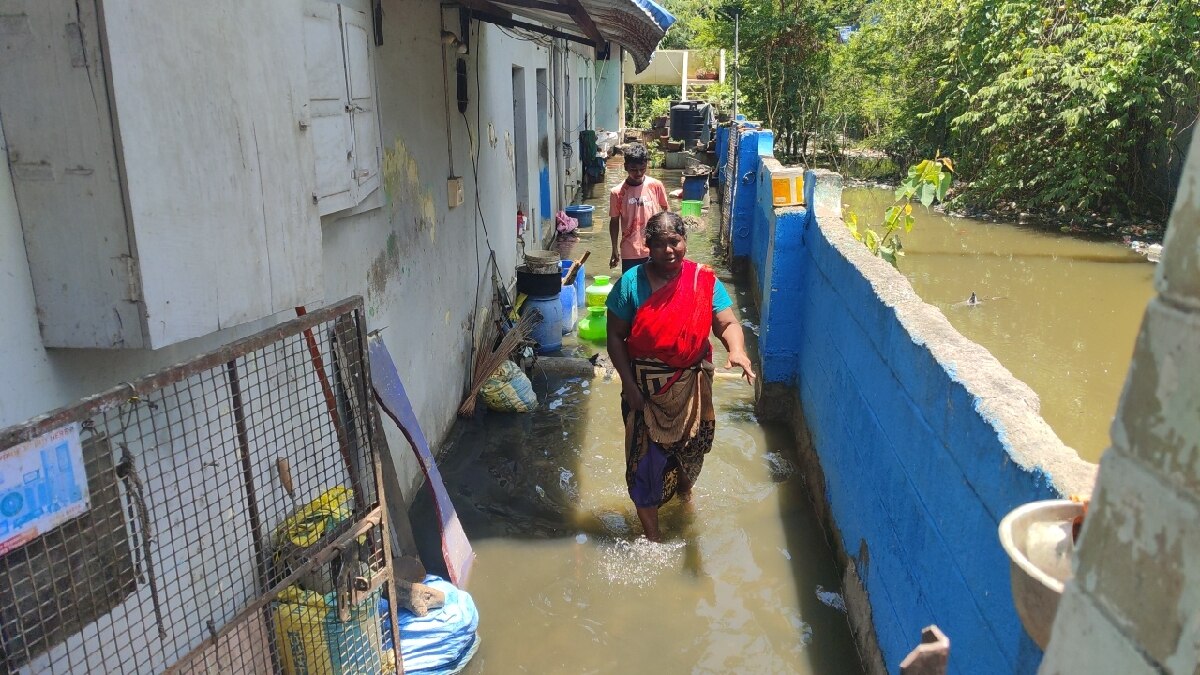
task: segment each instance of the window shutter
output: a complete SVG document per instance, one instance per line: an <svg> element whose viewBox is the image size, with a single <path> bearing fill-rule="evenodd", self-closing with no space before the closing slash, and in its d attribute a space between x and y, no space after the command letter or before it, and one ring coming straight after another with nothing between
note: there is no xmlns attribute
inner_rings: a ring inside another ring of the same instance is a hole
<svg viewBox="0 0 1200 675"><path fill-rule="evenodd" d="M380 159L381 151L379 127L371 53L373 29L370 17L365 13L342 7L342 14L354 147L354 174L358 187L358 200L363 199L380 185Z"/></svg>
<svg viewBox="0 0 1200 675"><path fill-rule="evenodd" d="M353 154L354 148L341 24L338 5L313 1L306 8L304 26L305 50L309 89L308 115L309 131L314 151L316 195L319 212L323 215L354 206L357 202Z"/></svg>

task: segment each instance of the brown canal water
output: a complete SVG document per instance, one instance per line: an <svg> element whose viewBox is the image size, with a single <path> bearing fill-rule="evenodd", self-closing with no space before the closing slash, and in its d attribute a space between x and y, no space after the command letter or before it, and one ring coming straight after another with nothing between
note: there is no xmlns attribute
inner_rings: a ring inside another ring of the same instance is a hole
<svg viewBox="0 0 1200 675"><path fill-rule="evenodd" d="M481 648L466 673L798 673L837 674L862 672L839 596L840 575L795 463L794 445L788 428L757 422L751 388L735 377L719 377L713 386L718 423L716 440L694 491L694 505L689 511L672 501L661 512L665 542L656 545L644 539L625 487L619 380L614 375L590 380L552 378L534 369L533 380L542 405L530 414L481 413L456 425L439 456L440 469L478 556L468 588L480 611ZM689 236L689 257L717 266L735 301L735 310L744 321L751 356L757 364L757 313L747 292L714 259L710 228ZM610 254L606 198L590 200L596 207L593 231L583 233L570 255L591 249L589 277L603 270ZM431 503L424 489L412 508L412 520L427 565L441 560ZM565 351L588 356L604 347L565 340ZM678 186L679 172L657 172L670 190ZM724 348L714 338L714 363L724 365ZM624 178L619 165L608 171L610 185ZM716 223L715 205L708 216Z"/></svg>
<svg viewBox="0 0 1200 675"><path fill-rule="evenodd" d="M903 237L905 254L898 265L923 300L939 308L960 333L989 350L1002 364L1039 394L1042 415L1062 440L1088 461L1097 462L1109 443L1109 427L1115 413L1144 310L1153 293L1152 280L1156 266L1119 243L1090 241L1015 225L951 217L917 207L915 229ZM844 207L856 213L860 223L878 223L895 196L892 190L854 187L843 192ZM965 303L973 291L982 302L976 306Z"/></svg>

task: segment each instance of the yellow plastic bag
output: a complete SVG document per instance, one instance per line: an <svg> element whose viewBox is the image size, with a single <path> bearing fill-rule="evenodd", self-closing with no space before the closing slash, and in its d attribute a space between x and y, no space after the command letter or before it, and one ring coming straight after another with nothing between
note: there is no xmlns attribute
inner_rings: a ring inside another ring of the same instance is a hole
<svg viewBox="0 0 1200 675"><path fill-rule="evenodd" d="M275 604L275 617L283 671L289 675L378 675L382 668L382 637L377 610L381 596L377 592L352 609L349 621L342 622L338 620L333 594L326 595L304 590L294 585L284 590Z"/></svg>
<svg viewBox="0 0 1200 675"><path fill-rule="evenodd" d="M353 490L339 486L328 490L301 508L282 523L276 531L276 546L285 541L298 548L306 548L316 543L330 530L351 517L353 513Z"/></svg>

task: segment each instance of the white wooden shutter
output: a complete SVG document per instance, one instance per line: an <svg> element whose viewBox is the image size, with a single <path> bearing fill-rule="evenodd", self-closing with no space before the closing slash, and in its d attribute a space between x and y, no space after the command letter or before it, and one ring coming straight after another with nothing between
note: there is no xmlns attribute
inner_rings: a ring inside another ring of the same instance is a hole
<svg viewBox="0 0 1200 675"><path fill-rule="evenodd" d="M375 84L371 54L373 29L370 16L365 13L342 7L342 14L354 148L354 175L358 188L357 200L361 201L380 185L380 157L381 153L379 123L375 92Z"/></svg>
<svg viewBox="0 0 1200 675"><path fill-rule="evenodd" d="M319 213L323 215L351 207L357 203L357 184L354 178L354 146L339 6L330 3L314 1L308 3L305 13L305 49L309 91L308 114L309 131L314 151L316 194Z"/></svg>

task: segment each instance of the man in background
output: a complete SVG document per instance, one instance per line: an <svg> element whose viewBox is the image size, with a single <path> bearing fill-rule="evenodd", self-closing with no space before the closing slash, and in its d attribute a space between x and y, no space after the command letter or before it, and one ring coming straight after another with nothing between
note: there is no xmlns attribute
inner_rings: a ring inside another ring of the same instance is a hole
<svg viewBox="0 0 1200 675"><path fill-rule="evenodd" d="M634 143L627 147L624 154L624 167L628 177L610 191L609 207L610 217L609 226L613 251L610 261L610 268L621 262L622 273L647 261L650 253L645 241L645 226L652 215L669 210L667 191L661 181L647 175L648 161L645 145Z"/></svg>

